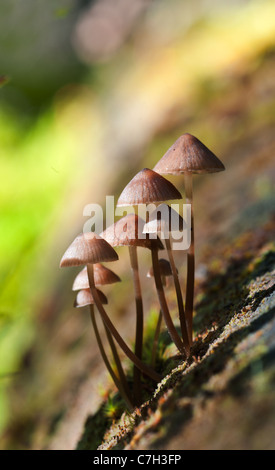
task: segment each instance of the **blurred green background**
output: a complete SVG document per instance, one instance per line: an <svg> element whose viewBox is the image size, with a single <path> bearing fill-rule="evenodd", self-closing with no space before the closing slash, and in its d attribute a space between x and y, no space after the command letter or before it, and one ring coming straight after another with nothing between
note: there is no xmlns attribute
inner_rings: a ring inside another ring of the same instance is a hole
<svg viewBox="0 0 275 470"><path fill-rule="evenodd" d="M58 403L64 396L67 381L77 366L78 356L74 349L88 327L85 320L74 316L71 283L76 271L59 270L60 258L74 236L80 232L84 223L83 208L89 203L105 204L105 195L119 194L130 178L143 167L152 167L179 135L185 132L193 133L209 146L231 168L241 157L240 152L230 153L230 149L245 137L274 126L275 96L275 4L273 0L235 1L125 0L46 0L2 0L0 4L0 200L0 260L0 429L4 445L23 448L44 446L44 436L50 434L54 421L58 419ZM271 205L272 181L266 172L253 180L254 197L264 199L267 208ZM116 301L118 315L125 309L119 297ZM58 355L62 356L62 371L57 367ZM34 428L40 432L33 443Z"/></svg>

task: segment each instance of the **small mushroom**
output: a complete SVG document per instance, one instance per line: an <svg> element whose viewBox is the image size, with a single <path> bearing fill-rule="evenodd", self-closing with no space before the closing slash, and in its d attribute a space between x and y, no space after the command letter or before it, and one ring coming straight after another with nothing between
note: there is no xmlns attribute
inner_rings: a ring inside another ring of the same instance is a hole
<svg viewBox="0 0 275 470"><path fill-rule="evenodd" d="M159 259L159 263L160 269L162 282L165 287L166 285L166 277L171 276L172 276L172 272L171 265L169 261L163 258L161 258ZM152 267L148 270L147 275L148 278L153 278L154 276L153 269Z"/></svg>
<svg viewBox="0 0 275 470"><path fill-rule="evenodd" d="M145 168L137 173L126 186L120 195L117 202L117 207L127 206L131 205L133 206L141 204L146 204L178 199L182 199L182 196L175 186L169 181L154 171L147 168Z"/></svg>
<svg viewBox="0 0 275 470"><path fill-rule="evenodd" d="M85 265L90 263L94 264L105 261L107 262L112 261L118 260L118 256L114 249L104 240L98 235L93 232L88 232L86 233L82 233L77 236L65 252L62 258L60 263L60 267L65 267L78 266Z"/></svg>
<svg viewBox="0 0 275 470"><path fill-rule="evenodd" d="M94 272L95 286L99 286L116 283L121 281L118 275L108 268L100 263L94 264ZM74 281L72 289L73 291L83 289L89 288L89 283L86 265L79 273L76 277Z"/></svg>
<svg viewBox="0 0 275 470"><path fill-rule="evenodd" d="M140 360L127 345L113 324L103 306L98 295L94 280L94 264L106 261L114 261L118 259L118 255L108 242L101 237L93 232L78 235L66 251L61 260L60 267L72 266L87 265L87 270L90 288L95 303L102 317L103 321L122 349L129 359L147 375L157 382L160 380L160 376Z"/></svg>
<svg viewBox="0 0 275 470"><path fill-rule="evenodd" d="M180 199L182 198L181 194L173 184L154 171L147 168L145 168L136 174L124 189L118 199L117 206L135 206L141 204L157 203L169 200ZM162 312L167 328L172 339L181 353L185 354L185 347L174 325L167 305L160 274L158 256L158 250L156 246L152 246L151 252L155 283Z"/></svg>
<svg viewBox="0 0 275 470"><path fill-rule="evenodd" d="M89 288L85 288L80 290L79 290L76 296L75 302L74 303L74 307L79 308L79 307L83 307L94 304L94 300L90 290ZM107 298L103 292L98 289L97 288L97 292L101 302L104 305L108 304L108 302Z"/></svg>
<svg viewBox="0 0 275 470"><path fill-rule="evenodd" d="M213 173L225 170L223 163L198 139L189 133L185 133L176 140L154 167L154 171L161 174L171 174L175 175L184 174L184 182L186 198L186 202L191 204L191 243L187 253L187 269L186 292L185 310L189 334L190 344L192 344L192 322L193 312L194 290L195 260L194 234L193 199L192 178L192 174Z"/></svg>

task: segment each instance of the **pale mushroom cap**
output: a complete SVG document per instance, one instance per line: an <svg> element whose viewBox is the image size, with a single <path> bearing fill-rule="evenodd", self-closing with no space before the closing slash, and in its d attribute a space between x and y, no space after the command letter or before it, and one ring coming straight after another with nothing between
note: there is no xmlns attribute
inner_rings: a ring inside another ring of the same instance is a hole
<svg viewBox="0 0 275 470"><path fill-rule="evenodd" d="M172 274L171 266L169 261L161 258L159 261L160 273L162 277L164 277L171 276ZM148 278L154 277L153 268L151 267L148 272L147 275Z"/></svg>
<svg viewBox="0 0 275 470"><path fill-rule="evenodd" d="M98 235L92 232L79 234L66 251L63 256L60 263L60 267L65 267L82 265L91 263L92 264L98 263L102 261L114 261L118 259L118 256L114 249L102 238Z"/></svg>
<svg viewBox="0 0 275 470"><path fill-rule="evenodd" d="M106 267L99 263L94 265L94 279L95 285L104 285L116 283L122 280L112 271ZM75 279L73 284L72 291L78 290L85 289L89 288L89 283L87 271L87 267L84 267L78 274Z"/></svg>
<svg viewBox="0 0 275 470"><path fill-rule="evenodd" d="M184 220L181 215L167 204L160 204L149 216L149 221L144 225L143 229L143 233L156 233L161 232L167 233L175 230L182 231L186 224Z"/></svg>
<svg viewBox="0 0 275 470"><path fill-rule="evenodd" d="M82 289L77 293L76 298L74 303L74 307L78 308L93 304L94 304L94 300L92 295L90 289ZM107 304L108 302L107 298L103 292L98 289L97 290L99 297L102 304Z"/></svg>
<svg viewBox="0 0 275 470"><path fill-rule="evenodd" d="M107 228L101 235L111 246L138 246L150 249L155 245L160 249L164 248L159 238L155 239L150 239L143 234L144 221L136 214L128 214Z"/></svg>
<svg viewBox="0 0 275 470"><path fill-rule="evenodd" d="M223 163L198 139L190 134L186 133L179 137L171 147L167 151L154 167L154 171L161 174L179 174L188 172L191 173L211 173L225 170Z"/></svg>
<svg viewBox="0 0 275 470"><path fill-rule="evenodd" d="M128 206L153 203L165 201L167 200L182 199L182 197L180 193L172 183L154 171L146 168L137 173L124 189L118 199L117 206Z"/></svg>

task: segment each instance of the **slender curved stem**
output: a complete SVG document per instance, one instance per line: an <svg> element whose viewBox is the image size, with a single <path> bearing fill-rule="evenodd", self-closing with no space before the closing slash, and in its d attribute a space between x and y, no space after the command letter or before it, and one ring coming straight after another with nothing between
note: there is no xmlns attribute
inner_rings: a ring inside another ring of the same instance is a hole
<svg viewBox="0 0 275 470"><path fill-rule="evenodd" d="M169 238L165 238L165 242L171 268L176 292L177 300L181 329L182 337L187 357L189 356L190 352L190 348L187 328L185 314L182 294L178 276L176 265L175 265L173 253L171 247L170 238L169 234Z"/></svg>
<svg viewBox="0 0 275 470"><path fill-rule="evenodd" d="M173 341L177 347L181 354L185 354L184 346L182 341L176 330L170 315L165 296L161 279L158 256L158 251L156 248L152 248L151 251L153 269L155 282L161 309L168 331Z"/></svg>
<svg viewBox="0 0 275 470"><path fill-rule="evenodd" d="M152 351L151 364L153 368L155 366L157 350L158 342L160 334L162 319L162 311L160 310L158 317L157 325L156 326L155 333L153 341Z"/></svg>
<svg viewBox="0 0 275 470"><path fill-rule="evenodd" d="M145 374L158 383L161 379L161 376L155 372L152 368L143 363L133 352L127 345L117 330L114 326L104 308L101 302L94 284L93 265L88 263L87 267L90 289L95 303L102 317L103 321L121 348L130 360Z"/></svg>
<svg viewBox="0 0 275 470"><path fill-rule="evenodd" d="M125 376L119 356L117 350L115 343L111 334L104 322L103 322L105 329L107 338L112 352L117 369L122 386L129 400L131 401L131 394L128 383Z"/></svg>
<svg viewBox="0 0 275 470"><path fill-rule="evenodd" d="M122 384L118 378L113 370L105 352L105 351L100 335L97 325L94 310L94 305L90 303L90 315L94 330L99 349L103 360L107 369L113 380L121 395L125 401L127 406L130 411L133 410L133 405L127 393L126 393Z"/></svg>
<svg viewBox="0 0 275 470"><path fill-rule="evenodd" d="M137 246L129 246L129 252L134 288L135 293L136 313L136 326L135 349L135 353L138 358L142 360L143 334L143 306L139 274L137 252ZM139 404L142 402L141 379L141 373L139 369L134 365L134 384L133 391L134 395L135 403Z"/></svg>
<svg viewBox="0 0 275 470"><path fill-rule="evenodd" d="M187 268L186 291L185 308L186 316L190 345L192 345L193 316L194 289L195 273L195 257L194 234L194 228L193 205L193 198L192 177L192 173L184 173L184 182L186 198L186 203L191 204L191 242L187 252Z"/></svg>

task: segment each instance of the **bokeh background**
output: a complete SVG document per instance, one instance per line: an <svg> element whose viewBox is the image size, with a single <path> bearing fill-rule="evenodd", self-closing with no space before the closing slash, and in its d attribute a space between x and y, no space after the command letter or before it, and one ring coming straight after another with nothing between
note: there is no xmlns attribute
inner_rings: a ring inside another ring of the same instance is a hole
<svg viewBox="0 0 275 470"><path fill-rule="evenodd" d="M96 406L103 366L95 355L89 321L84 312L74 311L71 285L77 270L60 270L59 262L64 251L84 224L83 207L89 203L105 204L105 195L118 195L129 180L143 167L151 168L182 133L189 132L195 135L220 157L228 170L222 175L198 177L195 183L202 196L196 200L197 211L201 216L202 238L215 242L267 221L274 207L275 35L275 4L273 0L169 0L46 0L2 0L0 4L0 227L0 429L2 448L45 448L68 412L76 403L80 386L94 373L76 414L71 419L79 434L88 406ZM116 267L125 282L117 287L113 301L115 317L122 318L133 301L126 261L123 253ZM67 426L68 445L61 440L58 445L69 448L74 439ZM171 177L181 191L183 183ZM198 266L198 276L203 272L203 266Z"/></svg>

